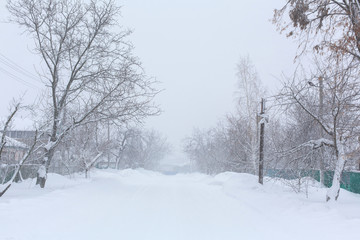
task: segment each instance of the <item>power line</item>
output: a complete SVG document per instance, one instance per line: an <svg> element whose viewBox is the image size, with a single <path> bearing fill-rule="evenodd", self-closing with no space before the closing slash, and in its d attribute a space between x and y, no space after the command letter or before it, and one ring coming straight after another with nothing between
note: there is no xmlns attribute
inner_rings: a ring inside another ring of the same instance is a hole
<svg viewBox="0 0 360 240"><path fill-rule="evenodd" d="M40 83L42 83L37 76L30 72L13 61L9 58L4 55L5 54L0 53L0 71L9 77L18 82L21 83L26 86L29 87L36 89L40 89L39 87L34 84L30 82L25 80L12 72L8 71L10 70L14 71L18 74L25 76L30 79L34 80ZM2 64L3 67L1 67Z"/></svg>
<svg viewBox="0 0 360 240"><path fill-rule="evenodd" d="M5 61L1 58L1 55L0 58L0 63L1 63L6 66L10 68L14 71L25 76L29 78L31 78L35 80L34 77L21 70L20 70L14 66Z"/></svg>
<svg viewBox="0 0 360 240"><path fill-rule="evenodd" d="M16 81L22 83L22 84L35 89L40 89L39 87L31 83L26 81L19 77L9 72L1 67L0 68L0 72L1 72L5 74Z"/></svg>
<svg viewBox="0 0 360 240"><path fill-rule="evenodd" d="M36 80L37 78L37 76L32 73L19 65L15 62L10 59L0 52L0 57L1 57L12 64L13 65L17 68L29 75L35 78Z"/></svg>
<svg viewBox="0 0 360 240"><path fill-rule="evenodd" d="M38 76L35 75L19 65L4 55L5 54L0 53L0 63L1 63L5 65L18 73L23 75L36 81L40 83L43 83L39 80Z"/></svg>

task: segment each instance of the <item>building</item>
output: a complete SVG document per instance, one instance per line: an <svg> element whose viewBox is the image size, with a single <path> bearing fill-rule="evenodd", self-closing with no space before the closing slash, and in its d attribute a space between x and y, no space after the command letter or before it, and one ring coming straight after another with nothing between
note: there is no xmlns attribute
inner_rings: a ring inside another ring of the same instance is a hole
<svg viewBox="0 0 360 240"><path fill-rule="evenodd" d="M6 136L5 137L5 145L2 152L1 157L1 164L11 164L18 163L23 157L28 149L28 145L13 138ZM0 133L0 138L2 138L2 133Z"/></svg>
<svg viewBox="0 0 360 240"><path fill-rule="evenodd" d="M6 132L6 136L16 140L23 143L27 144L29 146L31 145L34 139L36 132L37 131L27 131L11 130L13 131L8 131Z"/></svg>

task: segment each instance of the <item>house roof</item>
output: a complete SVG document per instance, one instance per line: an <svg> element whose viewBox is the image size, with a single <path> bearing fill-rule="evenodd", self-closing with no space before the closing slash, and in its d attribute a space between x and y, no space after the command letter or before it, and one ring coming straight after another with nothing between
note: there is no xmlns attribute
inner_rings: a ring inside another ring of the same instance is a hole
<svg viewBox="0 0 360 240"><path fill-rule="evenodd" d="M23 148L24 149L28 148L28 146L26 144L9 137L5 136L5 140L6 144L5 147L19 148ZM2 137L2 133L0 133L0 140Z"/></svg>

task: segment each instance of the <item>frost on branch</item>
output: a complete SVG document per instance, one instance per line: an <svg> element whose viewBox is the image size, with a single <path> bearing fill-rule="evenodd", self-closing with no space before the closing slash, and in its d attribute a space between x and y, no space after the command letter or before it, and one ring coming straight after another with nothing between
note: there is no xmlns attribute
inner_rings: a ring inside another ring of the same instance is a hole
<svg viewBox="0 0 360 240"><path fill-rule="evenodd" d="M311 140L305 143L304 142L304 146L308 146L312 148L313 149L317 149L325 145L326 146L334 146L333 142L334 141L323 138L322 138L315 140Z"/></svg>

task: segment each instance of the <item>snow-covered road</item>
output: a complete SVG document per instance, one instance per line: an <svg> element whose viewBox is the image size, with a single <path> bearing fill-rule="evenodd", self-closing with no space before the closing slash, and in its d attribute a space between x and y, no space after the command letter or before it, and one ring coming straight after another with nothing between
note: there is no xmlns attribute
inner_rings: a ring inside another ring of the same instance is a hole
<svg viewBox="0 0 360 240"><path fill-rule="evenodd" d="M4 198L0 199L0 240L35 240L109 239L170 240L181 239L186 240L239 239L353 239L357 236L360 223L360 196L343 191L339 203L333 204L324 203L324 189L310 188L310 195L308 199L303 195L294 193L282 185L267 182L264 187L257 185L255 177L244 174L227 173L212 177L199 174L168 176L142 170L125 170L123 171L99 171L93 174L91 180L76 179L70 180L54 175L49 176L48 186L45 191L34 187L31 181L16 185Z"/></svg>

